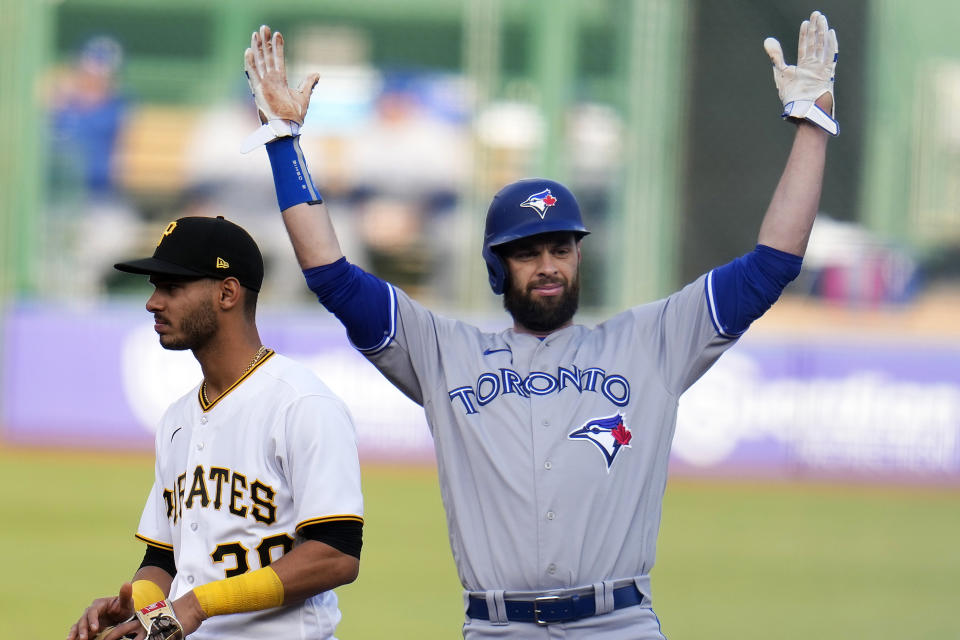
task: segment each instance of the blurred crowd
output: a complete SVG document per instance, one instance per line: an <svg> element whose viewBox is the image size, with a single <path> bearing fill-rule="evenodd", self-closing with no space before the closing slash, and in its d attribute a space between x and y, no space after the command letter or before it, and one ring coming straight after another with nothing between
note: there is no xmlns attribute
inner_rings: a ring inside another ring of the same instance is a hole
<svg viewBox="0 0 960 640"><path fill-rule="evenodd" d="M45 230L44 290L61 298L89 300L124 291L126 280L112 269L113 263L151 247L159 224L184 215L224 215L249 229L261 244L268 267L264 295L276 301L296 303L309 298L277 214L272 179L265 153L239 154L239 142L257 126L256 112L245 83L239 78L229 98L203 107L142 105L123 88L124 50L115 39L103 34L89 39L71 60L53 70L45 87L50 126L48 210ZM323 73L303 128L302 144L316 183L331 210L346 256L419 296L449 301L456 286L453 262L473 249L464 243L462 207L471 184L488 182L492 194L497 185L529 173L528 158L541 142L542 126L536 108L520 100L495 102L473 116L471 87L463 75L427 71L383 70L361 63L323 66L304 63L290 72L292 82L314 67ZM924 265L906 249L872 235L858 225L822 215L816 224L802 275L789 291L852 306L909 302L919 289ZM574 191L601 228L622 153L621 121L612 107L581 103L567 115ZM502 174L484 176L475 162L478 147L488 151L487 171Z"/></svg>
<svg viewBox="0 0 960 640"><path fill-rule="evenodd" d="M223 215L248 228L262 246L267 264L265 296L292 303L308 297L276 210L272 179L265 153L239 154L239 144L257 125L255 106L240 78L227 99L201 107L141 104L123 91L123 48L109 36L90 38L72 60L53 71L47 89L51 134L45 291L70 299L96 299L122 291L128 280L114 272L111 264L149 247L158 224L185 215ZM531 152L541 142L542 124L535 106L521 101L494 102L473 118L471 88L463 75L421 70L382 70L357 62L338 65L304 64L290 72L292 81L315 67L323 74L303 126L301 142L315 181L335 219L344 251L355 263L370 268L413 293L438 300L450 299L456 285L453 264L461 252L477 252L464 243L462 208L471 183L486 183L484 198L506 182L530 173ZM569 138L578 151L571 156L582 205L603 211L620 153L619 117L607 106L585 104L571 113ZM479 146L488 152L487 175L479 174L474 161Z"/></svg>

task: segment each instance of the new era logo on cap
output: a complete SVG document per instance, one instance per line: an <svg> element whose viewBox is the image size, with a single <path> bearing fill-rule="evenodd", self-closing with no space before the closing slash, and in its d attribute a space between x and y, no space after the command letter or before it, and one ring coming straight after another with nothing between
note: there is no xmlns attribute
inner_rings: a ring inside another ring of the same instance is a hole
<svg viewBox="0 0 960 640"><path fill-rule="evenodd" d="M257 244L244 229L220 216L215 218L205 217L184 217L168 224L159 241L152 257L115 264L117 270L138 274L221 279L228 277L236 277L240 284L255 291L259 291L263 280L263 260Z"/></svg>

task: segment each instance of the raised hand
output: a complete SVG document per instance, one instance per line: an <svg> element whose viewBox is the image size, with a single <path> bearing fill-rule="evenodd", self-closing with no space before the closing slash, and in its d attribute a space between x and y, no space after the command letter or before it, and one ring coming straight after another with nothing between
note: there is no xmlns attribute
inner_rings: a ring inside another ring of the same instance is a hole
<svg viewBox="0 0 960 640"><path fill-rule="evenodd" d="M809 18L801 24L799 36L797 65L787 65L779 41L771 37L765 38L764 47L772 63L775 84L784 107L783 116L809 120L820 126L833 135L837 135L839 127L834 118L834 74L838 56L838 43L835 31L829 28L826 17L818 11L814 11ZM820 108L816 105L819 98Z"/></svg>
<svg viewBox="0 0 960 640"><path fill-rule="evenodd" d="M312 92L319 79L319 74L315 73L308 75L295 90L288 85L285 64L283 35L278 32L272 33L266 24L252 34L250 47L246 49L244 56L245 72L258 109L261 122L267 126L244 140L242 151L246 152L277 137L296 135L305 117Z"/></svg>

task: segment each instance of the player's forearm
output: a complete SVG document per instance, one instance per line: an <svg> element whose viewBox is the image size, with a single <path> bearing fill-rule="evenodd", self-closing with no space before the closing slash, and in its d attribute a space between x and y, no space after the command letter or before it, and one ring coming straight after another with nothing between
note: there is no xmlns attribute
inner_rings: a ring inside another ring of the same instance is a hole
<svg viewBox="0 0 960 640"><path fill-rule="evenodd" d="M798 129L787 163L763 220L758 236L758 243L795 255L804 256L814 220L819 207L826 156L828 134L820 128L807 122L797 124Z"/></svg>
<svg viewBox="0 0 960 640"><path fill-rule="evenodd" d="M804 256L819 204L824 173L828 135L837 135L840 127L834 118L834 72L838 57L838 45L835 31L830 29L825 16L816 10L801 24L796 65L787 65L779 42L774 37L764 40L764 47L773 65L774 80L784 107L782 115L798 123L796 135L787 163L760 228L757 243L797 256Z"/></svg>
<svg viewBox="0 0 960 640"><path fill-rule="evenodd" d="M286 209L281 214L300 267L304 270L333 263L343 256L340 246L327 209L323 203L313 204L301 203Z"/></svg>
<svg viewBox="0 0 960 640"><path fill-rule="evenodd" d="M141 604L138 598L137 581L147 581L157 586L162 592L163 597L169 594L173 578L166 570L156 566L141 566L135 574L132 580L134 587L134 594L135 604ZM145 604L149 604L161 598L156 598Z"/></svg>
<svg viewBox="0 0 960 640"><path fill-rule="evenodd" d="M358 574L359 560L320 542L308 540L267 567L196 587L176 601L175 606L179 618L181 610L188 612L197 625L207 617L262 610L298 603L317 594L353 581Z"/></svg>
<svg viewBox="0 0 960 640"><path fill-rule="evenodd" d="M335 231L322 197L315 187L299 142L299 136L277 138L266 145L271 165L279 207L301 269L306 269L326 265L338 260L342 255Z"/></svg>
<svg viewBox="0 0 960 640"><path fill-rule="evenodd" d="M304 600L316 594L353 582L359 573L359 558L343 553L324 543L313 540L308 540L270 565L276 572L283 584L284 594L284 604L293 604Z"/></svg>

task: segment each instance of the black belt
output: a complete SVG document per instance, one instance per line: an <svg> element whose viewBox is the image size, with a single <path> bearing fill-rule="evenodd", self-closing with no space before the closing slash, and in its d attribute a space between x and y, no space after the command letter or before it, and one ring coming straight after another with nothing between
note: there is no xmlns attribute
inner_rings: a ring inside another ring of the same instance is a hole
<svg viewBox="0 0 960 640"><path fill-rule="evenodd" d="M560 596L552 595L541 596L534 599L516 600L505 598L506 618L512 622L533 622L539 624L545 624L572 621L596 615L596 605L594 593L590 592L583 595ZM641 604L643 596L633 583L613 590L614 610ZM466 614L469 618L490 620L486 598L470 595Z"/></svg>

